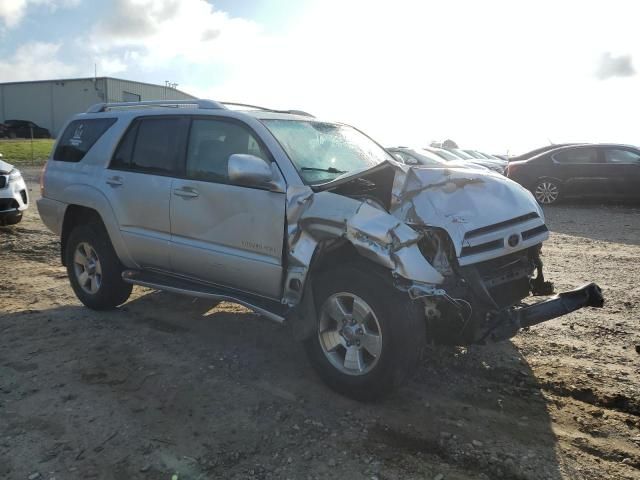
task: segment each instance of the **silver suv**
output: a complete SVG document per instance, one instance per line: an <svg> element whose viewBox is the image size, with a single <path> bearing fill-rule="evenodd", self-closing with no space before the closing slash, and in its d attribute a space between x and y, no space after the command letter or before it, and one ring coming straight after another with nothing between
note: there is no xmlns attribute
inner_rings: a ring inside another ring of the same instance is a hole
<svg viewBox="0 0 640 480"><path fill-rule="evenodd" d="M468 169L411 167L400 163L374 141L350 126L318 120L302 111L282 111L202 100L97 105L70 121L59 138L43 174L43 191L37 207L45 224L61 238L61 257L77 297L92 309L114 308L128 300L133 284L200 297L238 302L273 320L290 325L294 336L303 341L314 368L331 387L356 399L372 399L388 392L409 375L427 341L461 345L503 340L515 335L518 330L587 306L602 306L600 290L594 283L527 307L522 301L532 294L551 294L552 285L544 280L539 251L548 234L541 208L528 191L499 174Z"/></svg>

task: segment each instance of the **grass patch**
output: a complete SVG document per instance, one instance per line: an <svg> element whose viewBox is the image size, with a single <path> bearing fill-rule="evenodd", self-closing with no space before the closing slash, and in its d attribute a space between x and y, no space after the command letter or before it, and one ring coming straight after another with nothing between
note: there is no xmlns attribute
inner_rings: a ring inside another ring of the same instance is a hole
<svg viewBox="0 0 640 480"><path fill-rule="evenodd" d="M54 139L34 139L32 144L30 139L12 139L8 140L0 140L0 151L3 155L3 160L16 166L23 165L42 165L49 156L55 141Z"/></svg>

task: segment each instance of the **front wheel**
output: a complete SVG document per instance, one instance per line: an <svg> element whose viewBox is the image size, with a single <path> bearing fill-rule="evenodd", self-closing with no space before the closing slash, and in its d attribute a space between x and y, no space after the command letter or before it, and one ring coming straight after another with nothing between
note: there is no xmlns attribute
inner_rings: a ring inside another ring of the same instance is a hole
<svg viewBox="0 0 640 480"><path fill-rule="evenodd" d="M374 400L388 393L399 385L411 374L418 362L426 339L424 314L419 304L410 300L407 294L397 291L390 283L367 271L366 267L354 266L323 273L316 281L315 295L317 315L317 333L305 341L305 348L311 363L322 379L333 389L347 396L360 400Z"/></svg>
<svg viewBox="0 0 640 480"><path fill-rule="evenodd" d="M537 183L533 191L534 196L539 203L543 205L549 205L557 202L560 197L561 189L560 185L557 181L550 179L540 179Z"/></svg>
<svg viewBox="0 0 640 480"><path fill-rule="evenodd" d="M133 286L124 282L121 277L122 267L111 243L105 228L99 223L77 226L70 234L66 245L65 256L67 270L71 285L78 299L87 307L97 310L104 310L114 308L128 300Z"/></svg>

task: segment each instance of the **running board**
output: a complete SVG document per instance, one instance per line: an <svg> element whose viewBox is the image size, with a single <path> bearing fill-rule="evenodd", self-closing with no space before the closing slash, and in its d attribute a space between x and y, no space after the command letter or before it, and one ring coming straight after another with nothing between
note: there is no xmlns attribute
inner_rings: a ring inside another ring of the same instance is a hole
<svg viewBox="0 0 640 480"><path fill-rule="evenodd" d="M143 272L136 270L125 270L122 274L123 280L127 283L184 295L218 301L228 301L242 305L271 320L281 324L285 322L286 307L278 302L264 298L252 296L221 287L199 283L167 275L150 272Z"/></svg>

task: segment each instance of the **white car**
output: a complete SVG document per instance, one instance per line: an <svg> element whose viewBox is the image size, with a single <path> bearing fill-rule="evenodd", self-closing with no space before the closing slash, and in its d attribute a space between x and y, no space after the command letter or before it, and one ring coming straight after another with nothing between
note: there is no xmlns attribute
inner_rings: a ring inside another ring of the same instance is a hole
<svg viewBox="0 0 640 480"><path fill-rule="evenodd" d="M20 222L24 211L28 208L29 199L26 184L20 172L10 164L2 160L2 154L0 154L0 225L12 225Z"/></svg>
<svg viewBox="0 0 640 480"><path fill-rule="evenodd" d="M462 160L448 160L429 150L417 148L399 147L386 148L398 160L407 165L419 165L433 167L444 167L470 169L474 169L484 171L489 171L490 169L478 163Z"/></svg>

